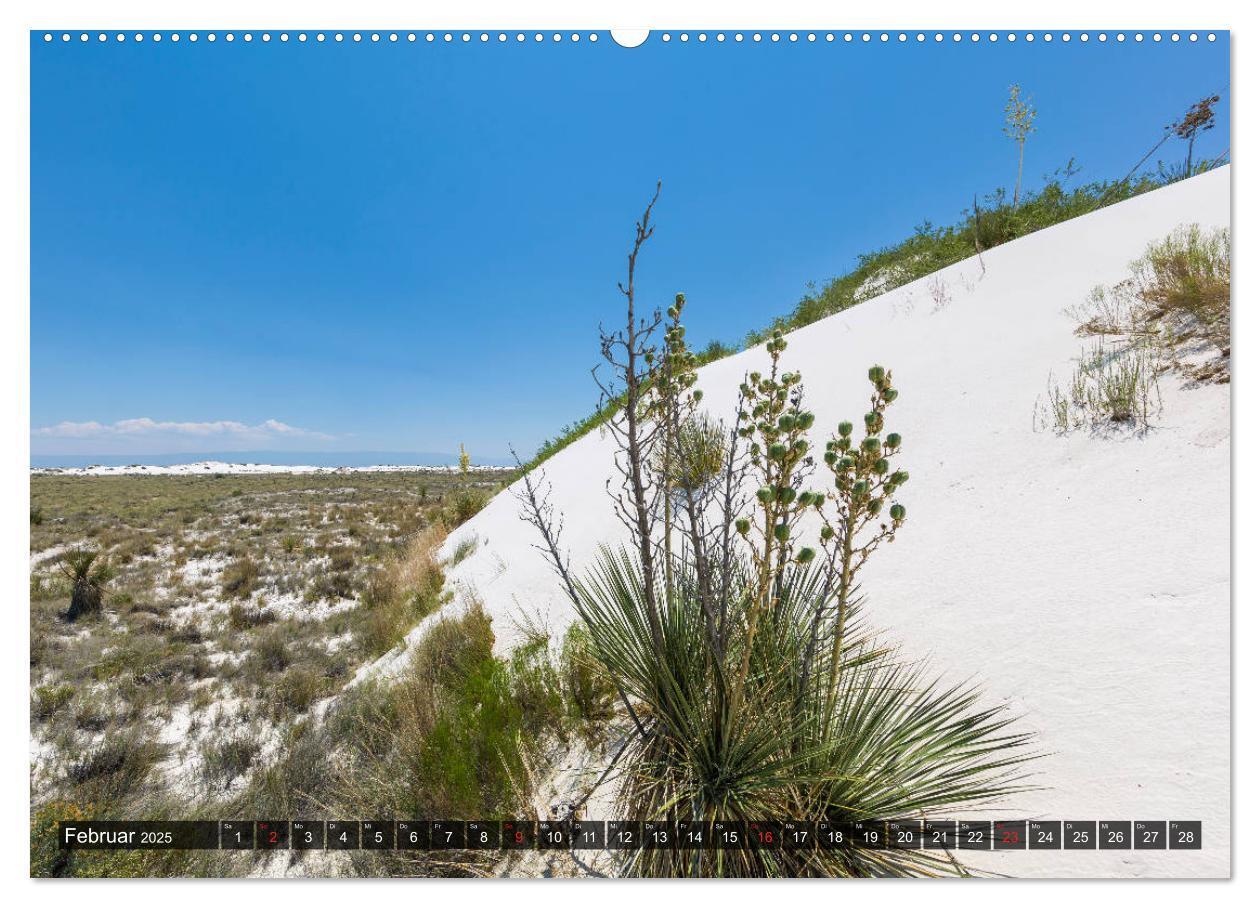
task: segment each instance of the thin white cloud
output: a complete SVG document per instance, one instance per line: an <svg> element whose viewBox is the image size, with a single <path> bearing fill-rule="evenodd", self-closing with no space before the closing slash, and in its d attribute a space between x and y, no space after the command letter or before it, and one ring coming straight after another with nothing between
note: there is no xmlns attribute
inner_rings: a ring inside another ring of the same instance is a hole
<svg viewBox="0 0 1260 908"><path fill-rule="evenodd" d="M39 438L116 440L122 439L180 438L189 439L219 439L228 441L257 443L280 439L304 439L330 441L336 437L326 433L300 428L272 419L254 425L228 420L201 422L158 421L147 417L139 417L106 424L94 421L80 422L65 421L49 426L34 428L32 435Z"/></svg>

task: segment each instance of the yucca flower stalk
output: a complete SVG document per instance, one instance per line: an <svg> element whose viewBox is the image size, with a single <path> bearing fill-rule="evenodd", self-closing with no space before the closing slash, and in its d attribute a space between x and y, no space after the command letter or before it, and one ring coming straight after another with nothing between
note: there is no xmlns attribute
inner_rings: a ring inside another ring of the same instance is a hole
<svg viewBox="0 0 1260 908"><path fill-rule="evenodd" d="M634 322L633 309L619 344L649 364L642 375L622 361L628 392L616 432L624 494L613 498L634 543L628 548L603 548L585 572L570 572L544 486L526 473L521 501L589 634L592 651L617 687L640 732L619 754L623 771L616 807L619 816L647 821L760 822L779 820L848 824L874 820L941 818L950 812L992 805L1023 789L1031 741L1003 706L987 704L979 688L944 684L882 646L860 620L857 574L883 543L891 543L906 520L906 507L894 499L910 477L891 462L901 452L902 436L885 428L887 409L898 397L888 369L870 367L871 403L861 440L854 440L852 423L840 422L823 455L833 490L814 491L813 413L806 408L802 374L781 368L787 340L777 331L768 344L770 371L747 375L716 480L684 489L678 510L670 510L671 473L684 449L683 428L698 412L694 358L686 348L681 294L670 309L663 352L650 345L650 330L662 317ZM966 873L950 852L872 849L852 841L838 848L708 850L671 848L627 852L623 872L649 876L870 876ZM656 523L639 521L663 496L665 519ZM637 227L631 268L647 235L645 217Z"/></svg>

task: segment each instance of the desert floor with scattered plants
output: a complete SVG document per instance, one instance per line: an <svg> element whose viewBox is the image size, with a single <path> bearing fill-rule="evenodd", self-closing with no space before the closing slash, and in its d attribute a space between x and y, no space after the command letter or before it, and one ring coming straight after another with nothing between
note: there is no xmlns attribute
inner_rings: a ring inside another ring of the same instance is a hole
<svg viewBox="0 0 1260 908"><path fill-rule="evenodd" d="M571 736L596 740L588 722L609 717L609 694L594 674L579 631L552 642L542 632L507 660L493 657L491 624L475 602L459 603L411 652L401 675L384 684L355 674L398 646L409 630L452 598L443 592L444 565L434 553L448 531L472 516L508 475L504 471L98 477L35 475L31 478L30 612L32 873L38 875L242 875L259 871L254 859L214 853L58 853L53 845L56 820L77 817L177 819L235 816L447 816L461 818L519 815L532 797L531 754ZM375 860L359 852L325 873L480 873L492 869L475 855L456 855L419 871L403 857ZM466 544L450 560L467 556Z"/></svg>

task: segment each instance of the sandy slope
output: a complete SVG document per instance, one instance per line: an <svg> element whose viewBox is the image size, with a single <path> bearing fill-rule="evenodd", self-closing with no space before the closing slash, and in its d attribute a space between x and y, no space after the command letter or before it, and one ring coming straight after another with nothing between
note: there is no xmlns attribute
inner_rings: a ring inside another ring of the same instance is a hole
<svg viewBox="0 0 1260 908"><path fill-rule="evenodd" d="M947 678L973 677L1025 715L1047 754L1040 767L1045 790L1023 796L1006 816L1053 819L1198 819L1204 822L1204 851L1037 852L990 855L984 865L1014 875L1225 875L1229 873L1230 407L1228 386L1187 389L1170 376L1161 384L1165 408L1157 430L1143 437L1076 434L1065 438L1033 430L1033 410L1051 372L1066 373L1082 346L1064 309L1083 301L1094 285L1119 281L1146 244L1182 224L1229 225L1229 170L1221 169L1021 239L965 262L791 334L786 365L803 370L808 404L817 414L816 445L841 417L859 422L865 407L867 366L877 362L892 369L901 394L888 423L905 437L907 528L866 569L869 616L912 656L926 657ZM470 533L482 538L475 553L450 571L450 582L478 595L493 616L500 650L512 647L518 614L543 615L557 633L574 618L507 492L447 541L447 554ZM597 544L622 536L603 490L613 453L610 439L593 433L545 464L574 565L588 563ZM743 373L764 366L765 352L755 349L705 367L700 376L707 407L727 418Z"/></svg>

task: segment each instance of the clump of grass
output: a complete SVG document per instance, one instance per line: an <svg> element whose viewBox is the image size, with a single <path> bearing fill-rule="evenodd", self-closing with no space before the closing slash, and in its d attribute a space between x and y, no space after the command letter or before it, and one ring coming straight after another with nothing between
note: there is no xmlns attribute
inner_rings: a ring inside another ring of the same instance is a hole
<svg viewBox="0 0 1260 908"><path fill-rule="evenodd" d="M115 718L112 706L105 696L98 692L88 692L76 699L73 714L74 726L80 730L90 732L98 732L104 730Z"/></svg>
<svg viewBox="0 0 1260 908"><path fill-rule="evenodd" d="M163 748L141 730L133 729L114 734L107 734L102 742L71 763L66 772L66 781L78 791L80 800L91 802L101 806L118 804L127 800L146 780L152 768L163 756Z"/></svg>
<svg viewBox="0 0 1260 908"><path fill-rule="evenodd" d="M459 541L456 546L452 554L450 561L452 566L457 565L475 552L480 541L476 535L469 535Z"/></svg>
<svg viewBox="0 0 1260 908"><path fill-rule="evenodd" d="M291 664L292 660L284 629L272 627L258 635L250 653L250 661L257 666L261 675L273 675L283 671Z"/></svg>
<svg viewBox="0 0 1260 908"><path fill-rule="evenodd" d="M328 601L332 602L353 598L355 591L353 577L347 572L328 572L320 571L304 592L304 599L308 602Z"/></svg>
<svg viewBox="0 0 1260 908"><path fill-rule="evenodd" d="M432 526L411 539L406 548L400 555L372 577L361 595L359 609L362 613L357 632L364 649L371 655L379 655L397 646L403 637L416 623L439 607L444 575L436 553L446 535L439 526Z"/></svg>
<svg viewBox="0 0 1260 908"><path fill-rule="evenodd" d="M355 567L355 555L353 549L345 546L337 546L329 550L329 558L328 571L335 573L348 573Z"/></svg>
<svg viewBox="0 0 1260 908"><path fill-rule="evenodd" d="M1111 288L1095 287L1086 303L1068 310L1078 321L1077 334L1095 339L1092 347L1083 351L1065 385L1049 380L1046 400L1037 402L1037 425L1061 433L1103 425L1131 425L1145 431L1163 408L1157 381L1161 373L1174 370L1195 381L1222 383L1230 381L1230 238L1228 230L1205 231L1197 225L1188 225L1149 245L1144 255L1130 265L1131 277Z"/></svg>
<svg viewBox="0 0 1260 908"><path fill-rule="evenodd" d="M277 620L276 614L270 610L251 604L235 602L229 606L227 616L228 626L235 631L242 631L249 630L273 623Z"/></svg>
<svg viewBox="0 0 1260 908"><path fill-rule="evenodd" d="M324 696L327 691L326 681L321 673L303 665L293 665L275 683L271 695L279 717L288 718L306 712L314 702Z"/></svg>
<svg viewBox="0 0 1260 908"><path fill-rule="evenodd" d="M260 750L260 746L255 737L247 733L243 733L224 737L205 743L201 749L201 773L203 780L209 787L223 790L229 788L235 780L246 774L254 764Z"/></svg>
<svg viewBox="0 0 1260 908"><path fill-rule="evenodd" d="M1149 329L1161 328L1166 347L1192 377L1215 382L1228 382L1230 377L1231 328L1230 307L1231 269L1231 239L1228 229L1205 230L1197 225L1182 226L1162 241L1151 244L1144 256L1133 265L1134 292L1140 303L1140 317ZM1196 347L1210 347L1217 356L1205 362L1180 363L1200 352Z"/></svg>
<svg viewBox="0 0 1260 908"><path fill-rule="evenodd" d="M1180 227L1165 239L1151 245L1135 267L1135 276L1143 300L1153 307L1155 315L1178 311L1192 316L1209 330L1217 328L1219 320L1228 318L1230 298L1231 262L1231 245L1229 229L1205 230L1195 224Z"/></svg>
<svg viewBox="0 0 1260 908"><path fill-rule="evenodd" d="M1066 385L1056 385L1052 379L1048 382L1046 402L1039 409L1039 425L1061 434L1092 427L1127 425L1142 430L1149 429L1162 408L1157 376L1157 364L1147 344L1106 345L1100 338L1092 349L1083 350Z"/></svg>
<svg viewBox="0 0 1260 908"><path fill-rule="evenodd" d="M243 599L248 599L258 587L260 575L259 565L251 558L247 556L243 556L230 563L223 571L221 578L221 587L223 595L228 598Z"/></svg>
<svg viewBox="0 0 1260 908"><path fill-rule="evenodd" d="M74 686L69 684L51 684L36 687L33 693L31 708L32 718L43 720L50 718L73 700L75 692Z"/></svg>
<svg viewBox="0 0 1260 908"><path fill-rule="evenodd" d="M476 602L463 615L438 621L417 645L411 657L409 673L419 687L451 688L458 685L463 677L475 670L476 666L491 654L494 638L489 617Z"/></svg>

